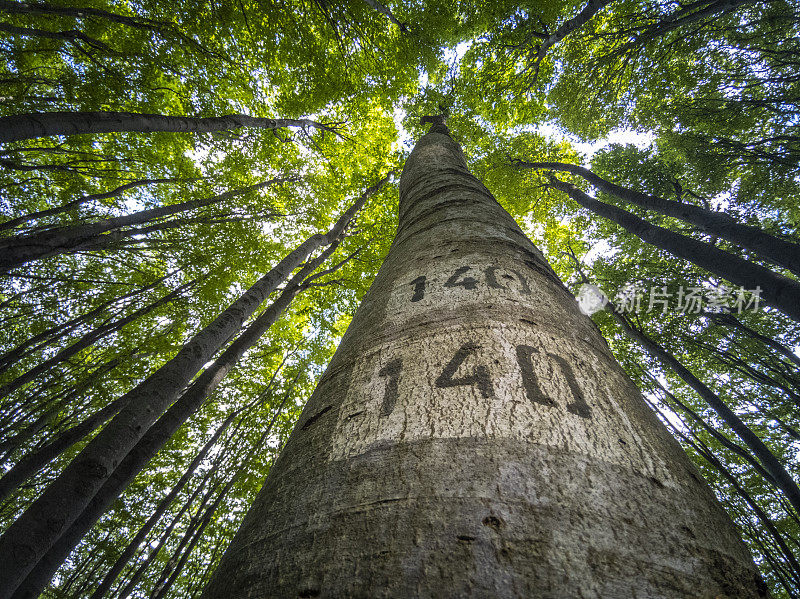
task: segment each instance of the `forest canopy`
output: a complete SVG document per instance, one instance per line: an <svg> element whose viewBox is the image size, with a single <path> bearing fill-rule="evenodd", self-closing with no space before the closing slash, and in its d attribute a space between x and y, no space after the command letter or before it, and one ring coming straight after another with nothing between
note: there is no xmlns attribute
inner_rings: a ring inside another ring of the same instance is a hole
<svg viewBox="0 0 800 599"><path fill-rule="evenodd" d="M152 0L63 2L0 0L0 531L0 563L11 554L24 568L0 580L2 597L198 597L247 511L389 249L397 223L399 173L428 116L443 117L473 172L523 228L602 331L616 357L691 458L735 523L774 597L800 597L800 235L800 6L785 0L601 0L513 2L347 0L198 2ZM58 533L31 534L59 500ZM18 538L36 538L21 554Z"/></svg>

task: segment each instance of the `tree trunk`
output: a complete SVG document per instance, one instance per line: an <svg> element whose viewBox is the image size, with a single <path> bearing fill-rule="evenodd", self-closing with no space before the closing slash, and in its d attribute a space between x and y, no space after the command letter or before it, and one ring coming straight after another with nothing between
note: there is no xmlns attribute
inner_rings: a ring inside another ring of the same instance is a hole
<svg viewBox="0 0 800 599"><path fill-rule="evenodd" d="M0 541L0 563L12 564L0 572L0 598L9 597L25 581L17 596L36 597L60 564L52 555L59 554L66 556L84 534L73 531L72 526L113 475L121 463L149 431L152 425L207 361L239 330L243 323L278 285L317 248L331 244L341 236L356 213L389 179L389 175L363 193L325 235L315 234L287 256L209 325L190 340L175 357L126 395L128 399L125 407L86 447L61 474L6 531ZM198 389L214 380L214 376L201 376L192 387ZM69 537L64 543L58 543L62 535ZM48 559L38 568L38 562L49 555ZM103 503L107 499L104 495L96 503ZM81 523L76 529L88 530Z"/></svg>
<svg viewBox="0 0 800 599"><path fill-rule="evenodd" d="M199 409L226 375L236 364L245 351L254 345L258 340L280 316L301 289L301 284L329 255L335 247L336 241L317 258L311 261L294 276L279 297L252 322L222 354L219 358L202 373L129 452L76 520L39 562L16 591L14 598L36 598L51 579L57 569L89 530L187 419Z"/></svg>
<svg viewBox="0 0 800 599"><path fill-rule="evenodd" d="M515 160L514 164L527 168L560 170L580 176L596 188L629 203L693 224L708 234L720 237L755 253L767 260L800 275L800 245L783 240L767 233L757 227L741 224L728 214L681 202L665 199L620 186L605 180L589 170L581 166L556 162L540 162L532 163Z"/></svg>
<svg viewBox="0 0 800 599"><path fill-rule="evenodd" d="M550 186L566 193L580 205L609 220L648 243L696 265L735 284L751 290L761 288L761 297L765 303L775 307L800 323L800 283L761 266L719 249L714 246L652 224L618 207L598 201L571 184L550 176Z"/></svg>
<svg viewBox="0 0 800 599"><path fill-rule="evenodd" d="M113 401L103 408L92 414L76 425L58 434L54 439L38 449L29 452L9 470L0 477L0 502L4 499L29 478L38 472L62 453L95 430L124 407L127 400L124 396Z"/></svg>
<svg viewBox="0 0 800 599"><path fill-rule="evenodd" d="M87 202L115 197L130 189L142 186L162 183L183 182L187 182L194 179L164 178L159 179L146 179L133 181L122 185L110 191L86 195L56 207L26 214L0 223L0 231L16 228L19 225L35 220L49 216L51 216L72 210ZM0 0L0 8L2 8L2 0Z"/></svg>
<svg viewBox="0 0 800 599"><path fill-rule="evenodd" d="M23 114L0 117L0 143L4 143L60 135L94 134L126 132L185 132L208 133L220 131L230 131L245 127L275 130L289 127L312 128L324 131L335 131L335 127L307 119L276 119L234 114L217 117L195 117L103 111L104 112L56 112Z"/></svg>
<svg viewBox="0 0 800 599"><path fill-rule="evenodd" d="M174 300L197 283L196 279L180 286L168 294L120 319L110 323L104 324L88 332L77 341L63 349L50 358L46 359L0 388L0 399L19 389L58 364L67 360L92 345L99 340L108 335L123 328L127 324L151 312L161 306Z"/></svg>
<svg viewBox="0 0 800 599"><path fill-rule="evenodd" d="M110 589L117 577L129 562L152 529L160 520L182 489L189 481L197 468L222 435L233 421L237 413L233 412L226 418L192 461L179 480L165 497L161 499L154 511L125 548L92 594L90 599L102 599Z"/></svg>
<svg viewBox="0 0 800 599"><path fill-rule="evenodd" d="M599 332L507 212L469 172L460 148L441 124L435 124L409 156L400 183L400 223L391 250L265 484L204 593L205 599L236 597L644 597L708 596L765 597L767 592L738 533L688 459L613 358Z"/></svg>
<svg viewBox="0 0 800 599"><path fill-rule="evenodd" d="M16 268L30 261L81 249L85 246L104 245L105 233L126 227L141 224L167 216L208 206L254 191L291 180L290 178L276 178L249 186L232 190L207 198L188 201L144 210L128 215L104 219L100 221L92 223L60 227L42 232L0 240L0 250L4 254L0 261L0 272Z"/></svg>
<svg viewBox="0 0 800 599"><path fill-rule="evenodd" d="M673 355L662 346L631 324L617 312L612 310L610 312L626 334L641 345L648 353L661 362L679 377L705 401L742 441L762 464L779 489L781 489L796 510L800 513L800 488L786 469L754 431L748 427L734 411L715 393L701 381Z"/></svg>

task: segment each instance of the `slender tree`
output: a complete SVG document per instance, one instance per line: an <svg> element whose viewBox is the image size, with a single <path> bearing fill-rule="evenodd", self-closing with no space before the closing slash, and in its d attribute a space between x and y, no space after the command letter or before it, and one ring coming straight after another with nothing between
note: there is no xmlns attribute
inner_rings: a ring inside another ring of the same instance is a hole
<svg viewBox="0 0 800 599"><path fill-rule="evenodd" d="M365 192L347 209L326 234L315 234L291 252L212 322L194 336L170 361L128 393L124 408L82 451L59 476L0 537L0 561L12 565L0 571L0 597L10 597L29 573L77 519L122 460L207 361L231 338L264 300L314 251L333 242L341 236L358 210L388 180L388 176ZM40 573L37 579L47 583L50 577Z"/></svg>
<svg viewBox="0 0 800 599"><path fill-rule="evenodd" d="M0 118L0 143L60 135L70 135L127 132L188 132L209 133L221 131L231 131L244 127L275 130L289 127L336 132L336 126L307 119L290 119L254 117L242 114L234 114L217 117L193 117L121 112L54 112L46 113L22 114Z"/></svg>
<svg viewBox="0 0 800 599"><path fill-rule="evenodd" d="M719 249L712 245L652 224L618 207L599 201L585 193L572 184L550 175L549 185L565 193L580 205L618 224L627 231L639 237L648 243L665 250L678 257L684 258L701 267L742 287L752 290L761 289L761 296L765 302L775 307L800 322L800 285L797 281Z"/></svg>
<svg viewBox="0 0 800 599"><path fill-rule="evenodd" d="M708 234L725 239L743 248L751 250L766 259L795 273L800 275L800 244L790 242L771 235L756 227L739 223L729 214L686 203L666 199L615 184L602 178L588 169L577 165L555 162L528 162L517 160L513 163L522 168L555 170L567 172L580 176L596 188L622 200L695 225Z"/></svg>
<svg viewBox="0 0 800 599"><path fill-rule="evenodd" d="M612 358L602 338L538 251L468 168L461 150L443 123L437 121L415 147L406 162L400 184L399 226L391 249L285 447L203 596L207 599L236 596L582 596L709 596L766 597L766 591L737 533L683 453Z"/></svg>

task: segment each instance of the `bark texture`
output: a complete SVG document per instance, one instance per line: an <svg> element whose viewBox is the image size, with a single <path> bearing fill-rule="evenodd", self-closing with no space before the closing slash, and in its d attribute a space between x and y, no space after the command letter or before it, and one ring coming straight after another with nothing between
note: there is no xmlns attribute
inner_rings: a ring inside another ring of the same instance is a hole
<svg viewBox="0 0 800 599"><path fill-rule="evenodd" d="M22 114L4 117L0 117L0 143L4 143L60 135L94 134L128 132L187 132L208 133L234 130L244 127L275 130L290 127L335 132L335 127L307 119L275 119L236 114L227 115L219 117L194 117L105 111L100 112L53 112Z"/></svg>
<svg viewBox="0 0 800 599"><path fill-rule="evenodd" d="M555 162L536 162L514 161L520 168L549 169L567 172L580 176L598 189L625 201L695 225L708 234L715 235L756 253L762 257L797 274L800 274L800 245L773 236L756 227L739 223L729 214L682 202L670 200L644 193L615 184L602 178L586 168L577 165Z"/></svg>
<svg viewBox="0 0 800 599"><path fill-rule="evenodd" d="M263 488L203 595L204 599L236 597L665 597L766 597L766 591L737 532L676 441L668 433L614 359L599 332L507 212L469 172L460 149L441 124L435 124L408 158L400 184L400 222L393 246Z"/></svg>

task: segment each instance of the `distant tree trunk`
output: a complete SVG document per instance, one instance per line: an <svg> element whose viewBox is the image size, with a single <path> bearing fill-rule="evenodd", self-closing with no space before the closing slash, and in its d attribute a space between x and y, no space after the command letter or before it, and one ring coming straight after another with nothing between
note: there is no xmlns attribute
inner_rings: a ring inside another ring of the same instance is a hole
<svg viewBox="0 0 800 599"><path fill-rule="evenodd" d="M462 153L443 124L436 123L410 154L401 178L399 226L392 247L287 443L203 595L207 599L238 597L677 597L725 595L743 598L767 597L766 590L739 535L686 456L615 361L600 334L513 219L469 171Z"/></svg>
<svg viewBox="0 0 800 599"><path fill-rule="evenodd" d="M102 246L103 239L108 231L116 231L122 228L145 223L153 220L219 203L238 196L291 180L287 178L277 178L242 188L227 191L208 198L192 200L170 205L162 206L141 211L128 215L104 219L97 222L84 224L60 227L41 232L0 240L0 250L3 256L0 260L0 272L16 268L30 261L81 249L85 246Z"/></svg>
<svg viewBox="0 0 800 599"><path fill-rule="evenodd" d="M119 196L129 189L153 184L178 182L192 180L190 179L162 178L160 179L146 179L129 182L109 191L86 195L56 207L27 214L0 223L0 231L11 229L31 221L49 216L53 216L76 208L87 202Z"/></svg>
<svg viewBox="0 0 800 599"><path fill-rule="evenodd" d="M107 335L119 330L131 322L151 312L161 306L172 301L196 284L197 279L184 284L166 295L118 320L100 326L88 332L74 343L66 347L50 358L45 360L0 388L0 398L4 397L29 383L37 377L62 362L69 359Z"/></svg>
<svg viewBox="0 0 800 599"><path fill-rule="evenodd" d="M227 417L201 449L187 468L182 476L165 497L160 500L156 508L144 524L125 548L92 594L90 599L102 599L110 589L117 577L129 562L152 529L160 520L174 500L191 478L197 468L233 421L236 415L235 411Z"/></svg>
<svg viewBox="0 0 800 599"><path fill-rule="evenodd" d="M76 443L85 437L122 409L127 400L124 396L113 401L103 408L90 415L79 423L72 427L56 435L55 438L42 447L28 453L0 478L0 502L4 499L20 485Z"/></svg>
<svg viewBox="0 0 800 599"><path fill-rule="evenodd" d="M0 356L0 374L9 368L17 361L27 356L30 352L38 350L45 344L49 343L72 332L75 328L101 314L111 305L140 294L157 286L174 273L170 273L141 288L104 302L91 310L52 327L34 336Z"/></svg>
<svg viewBox="0 0 800 599"><path fill-rule="evenodd" d="M548 169L568 172L582 177L593 186L624 201L692 224L709 234L720 237L755 253L767 260L800 275L800 244L792 243L771 235L756 227L739 223L731 215L682 202L670 200L644 193L612 183L581 166L556 162L534 162L516 161L513 163L523 168Z"/></svg>
<svg viewBox="0 0 800 599"><path fill-rule="evenodd" d="M699 379L674 356L662 346L634 326L620 314L612 310L610 312L626 334L643 347L648 353L661 362L679 377L705 401L753 453L778 487L782 490L795 509L800 513L800 488L782 464L766 445L723 400Z"/></svg>
<svg viewBox="0 0 800 599"><path fill-rule="evenodd" d="M704 316L706 316L716 323L741 330L749 336L760 341L781 354L797 366L800 367L800 357L789 348L775 339L762 334L747 326L741 321L731 314L727 313L705 313Z"/></svg>
<svg viewBox="0 0 800 599"><path fill-rule="evenodd" d="M292 252L213 322L195 336L172 360L127 394L128 400L125 407L87 446L38 499L7 530L0 540L0 561L6 550L14 567L0 572L0 597L9 597L22 585L15 597L37 597L61 562L118 493L108 490L123 481L123 489L143 464L137 461L151 450L146 443L140 443L154 423L200 369L239 329L243 323L278 285L317 248L329 245L339 239L356 213L389 179L388 175L351 205L326 234L313 236ZM197 398L201 401L232 366L227 360L240 346L234 345L221 356L219 367L201 375L187 392L185 404L179 400L173 407L176 413ZM122 460L131 460L131 472L118 476ZM57 514L61 527L47 526L48 514L51 521ZM167 412L165 421L173 423L173 413ZM259 317L254 324L262 325L268 319ZM40 531L37 535L24 533L28 529ZM159 428L155 438L163 432ZM35 555L28 560L20 559Z"/></svg>
<svg viewBox="0 0 800 599"><path fill-rule="evenodd" d="M254 345L258 340L280 316L301 289L303 280L323 262L335 248L335 242L317 258L309 262L293 277L279 297L254 320L221 355L202 373L170 408L161 416L128 453L76 520L40 561L17 590L14 597L36 597L48 583L57 569L83 537L178 429L191 415L199 409L226 375L236 364L245 351Z"/></svg>
<svg viewBox="0 0 800 599"><path fill-rule="evenodd" d="M0 117L0 143L60 135L92 134L126 132L181 132L204 133L235 130L244 127L274 130L290 127L311 128L323 131L335 131L335 127L307 119L276 119L234 114L217 117L197 117L103 111L101 112L54 112L23 114Z"/></svg>
<svg viewBox="0 0 800 599"><path fill-rule="evenodd" d="M710 272L747 289L761 288L761 297L765 303L777 308L800 323L800 283L761 266L719 249L712 245L652 224L618 207L598 201L571 184L550 176L550 186L566 193L580 205L603 217L613 221L624 229L650 244L681 258L685 259Z"/></svg>

